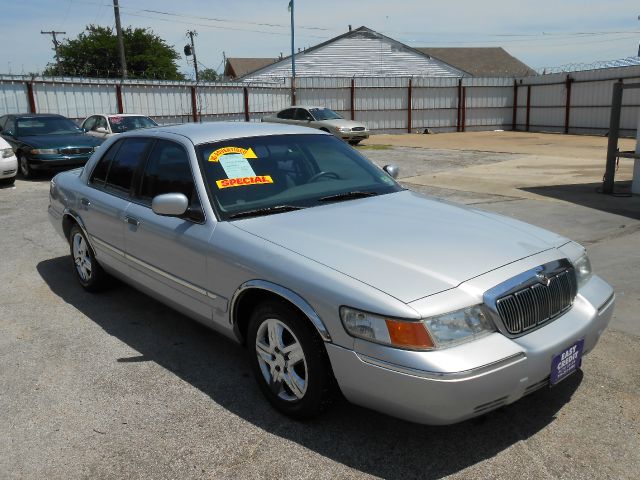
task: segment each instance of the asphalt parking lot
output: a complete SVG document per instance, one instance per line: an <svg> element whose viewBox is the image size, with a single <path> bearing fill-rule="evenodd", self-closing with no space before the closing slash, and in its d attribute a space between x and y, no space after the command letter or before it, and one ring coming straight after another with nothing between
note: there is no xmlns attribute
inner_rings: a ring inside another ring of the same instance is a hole
<svg viewBox="0 0 640 480"><path fill-rule="evenodd" d="M473 134L372 137L360 150L378 164L399 164L404 186L441 198L501 213L562 233L588 246L595 271L615 286L618 301L612 322L597 348L584 359L583 369L551 390L546 389L478 419L447 427L427 427L404 422L342 402L316 421L299 423L277 414L262 397L250 373L244 350L122 283L99 295L86 294L74 280L68 248L47 220L48 180L16 181L15 188L0 189L0 297L0 432L0 478L425 478L638 479L640 467L640 197L608 197L596 192L604 167L606 140L548 135L524 151L516 137L506 134L492 137ZM618 190L628 190L630 165L620 165ZM547 147L554 142L570 142L561 149Z"/></svg>

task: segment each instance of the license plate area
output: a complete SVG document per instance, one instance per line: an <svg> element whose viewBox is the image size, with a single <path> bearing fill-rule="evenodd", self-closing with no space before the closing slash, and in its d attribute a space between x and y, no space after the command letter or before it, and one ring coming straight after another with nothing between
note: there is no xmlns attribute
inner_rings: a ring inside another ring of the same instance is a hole
<svg viewBox="0 0 640 480"><path fill-rule="evenodd" d="M550 385L553 386L565 379L579 369L581 365L584 346L584 339L581 339L553 357L551 365L550 380Z"/></svg>

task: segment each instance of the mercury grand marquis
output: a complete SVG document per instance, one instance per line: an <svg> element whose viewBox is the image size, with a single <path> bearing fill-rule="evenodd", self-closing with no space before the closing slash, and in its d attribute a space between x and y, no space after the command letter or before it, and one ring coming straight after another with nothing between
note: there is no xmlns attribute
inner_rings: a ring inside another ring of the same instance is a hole
<svg viewBox="0 0 640 480"><path fill-rule="evenodd" d="M474 417L513 402L538 389L558 383L579 369L584 355L592 350L611 318L615 293L606 282L593 273L584 248L567 238L509 218L432 198L404 189L394 179L398 169L390 165L380 169L339 139L320 131L278 124L209 123L161 127L126 133L107 140L83 168L59 174L51 180L49 215L54 226L70 246L72 265L81 286L93 293L112 275L245 346L260 389L275 408L297 419L317 416L340 391L350 402L401 418L425 424L450 424Z"/></svg>

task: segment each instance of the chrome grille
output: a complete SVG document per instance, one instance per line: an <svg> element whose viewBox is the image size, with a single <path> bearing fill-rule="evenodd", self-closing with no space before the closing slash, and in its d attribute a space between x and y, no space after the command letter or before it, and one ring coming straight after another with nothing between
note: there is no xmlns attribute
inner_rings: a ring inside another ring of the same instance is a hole
<svg viewBox="0 0 640 480"><path fill-rule="evenodd" d="M350 130L355 131L364 131L365 129L365 127L354 127Z"/></svg>
<svg viewBox="0 0 640 480"><path fill-rule="evenodd" d="M68 155L77 154L84 154L93 152L93 148L91 147L80 147L76 148L63 148L58 151L62 154Z"/></svg>
<svg viewBox="0 0 640 480"><path fill-rule="evenodd" d="M507 331L511 334L519 334L538 326L556 317L572 306L577 290L577 285L574 270L568 269L547 277L547 284L537 283L526 287L496 300L497 311Z"/></svg>

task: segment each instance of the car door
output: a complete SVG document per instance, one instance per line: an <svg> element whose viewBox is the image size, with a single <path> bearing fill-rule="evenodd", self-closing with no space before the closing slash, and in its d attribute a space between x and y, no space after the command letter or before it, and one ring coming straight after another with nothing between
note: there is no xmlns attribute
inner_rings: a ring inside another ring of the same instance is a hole
<svg viewBox="0 0 640 480"><path fill-rule="evenodd" d="M97 136L93 129L95 125L97 117L94 115L95 116L88 117L83 123L81 127L82 128L86 131L86 133L93 136Z"/></svg>
<svg viewBox="0 0 640 480"><path fill-rule="evenodd" d="M80 192L78 203L78 213L84 224L99 262L107 266L127 274L129 269L124 257L125 243L124 235L125 225L125 212L130 202L130 195L134 175L144 159L151 143L150 139L134 137L121 140L113 144L99 160L90 175L88 182Z"/></svg>
<svg viewBox="0 0 640 480"><path fill-rule="evenodd" d="M96 118L96 122L93 128L93 131L96 137L100 138L105 139L109 137L111 132L107 119L101 115L97 115Z"/></svg>
<svg viewBox="0 0 640 480"><path fill-rule="evenodd" d="M301 108L296 108L295 115L294 113L295 124L302 126L309 126L313 118L307 109Z"/></svg>
<svg viewBox="0 0 640 480"><path fill-rule="evenodd" d="M188 152L182 144L159 138L151 149L130 205L126 208L125 241L127 257L130 262L132 279L137 283L190 316L194 316L211 325L213 300L215 296L206 290L206 253L213 230L212 224L206 222L195 185ZM152 198L165 193L182 193L189 199L190 211L199 212L196 216L171 217L156 215L151 208Z"/></svg>
<svg viewBox="0 0 640 480"><path fill-rule="evenodd" d="M294 116L296 108L288 108L277 113L276 117L273 117L273 121L277 123L295 124Z"/></svg>

